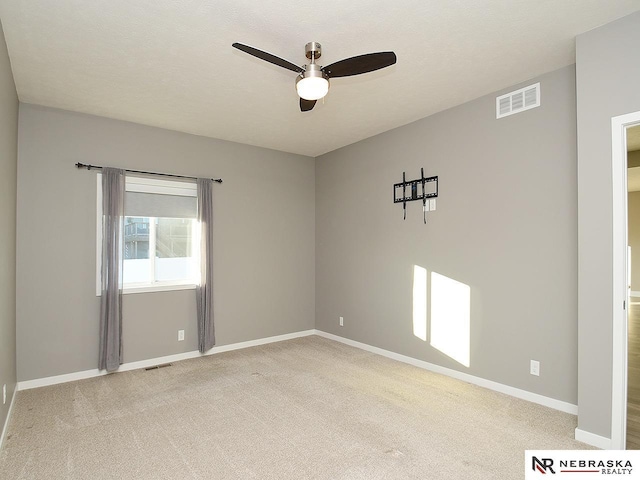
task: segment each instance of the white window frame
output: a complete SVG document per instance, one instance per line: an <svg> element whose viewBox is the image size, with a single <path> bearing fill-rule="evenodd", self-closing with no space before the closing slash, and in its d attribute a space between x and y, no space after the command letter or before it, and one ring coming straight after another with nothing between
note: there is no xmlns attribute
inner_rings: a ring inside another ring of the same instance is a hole
<svg viewBox="0 0 640 480"><path fill-rule="evenodd" d="M197 184L175 180L164 180L152 178L127 176L125 191L197 197ZM191 280L176 280L148 283L123 285L123 294L143 293L195 289L198 283ZM102 226L102 183L101 174L97 174L96 231L96 296L101 296ZM156 224L154 220L150 223L149 238L149 252L155 252L155 242ZM196 229L196 234L192 236L192 246L194 253L199 250L199 229ZM152 278L155 278L155 261L151 261L151 269L153 274ZM156 217L148 217L155 219Z"/></svg>

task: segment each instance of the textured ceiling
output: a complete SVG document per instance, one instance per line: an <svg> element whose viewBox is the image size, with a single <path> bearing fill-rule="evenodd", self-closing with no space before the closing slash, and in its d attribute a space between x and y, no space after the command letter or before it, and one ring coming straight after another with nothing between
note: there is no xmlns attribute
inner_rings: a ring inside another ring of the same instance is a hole
<svg viewBox="0 0 640 480"><path fill-rule="evenodd" d="M640 0L387 0L261 1L249 0L28 0L1 0L0 12L20 101L130 121L227 140L313 156L327 152L575 62L575 36L640 9ZM231 48L233 42L247 43L298 64L305 64L304 44L314 40L323 44L322 65L363 53L392 50L399 56L396 66L361 76L333 79L329 94L312 112L300 113L294 85L295 74Z"/></svg>

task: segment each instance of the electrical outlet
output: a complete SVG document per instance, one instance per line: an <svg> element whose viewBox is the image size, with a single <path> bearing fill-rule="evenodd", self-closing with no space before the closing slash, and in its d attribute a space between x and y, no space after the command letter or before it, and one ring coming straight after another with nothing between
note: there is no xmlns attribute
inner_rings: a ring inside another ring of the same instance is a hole
<svg viewBox="0 0 640 480"><path fill-rule="evenodd" d="M178 341L184 341L184 335L185 331L183 330L178 330Z"/></svg>
<svg viewBox="0 0 640 480"><path fill-rule="evenodd" d="M532 375L539 376L540 374L540 363L539 361L531 360L530 365L530 374Z"/></svg>
<svg viewBox="0 0 640 480"><path fill-rule="evenodd" d="M435 211L436 209L436 198L432 198L430 199L429 200L429 210L431 211Z"/></svg>
<svg viewBox="0 0 640 480"><path fill-rule="evenodd" d="M341 315L339 318L339 324L341 327L344 326L344 319Z"/></svg>
<svg viewBox="0 0 640 480"><path fill-rule="evenodd" d="M6 384L4 384L3 387L3 405L6 404Z"/></svg>

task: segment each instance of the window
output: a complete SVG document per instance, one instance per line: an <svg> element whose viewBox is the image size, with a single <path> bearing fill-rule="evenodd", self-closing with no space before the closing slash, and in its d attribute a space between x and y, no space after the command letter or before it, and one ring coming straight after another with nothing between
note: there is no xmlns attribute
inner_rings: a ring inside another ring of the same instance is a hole
<svg viewBox="0 0 640 480"><path fill-rule="evenodd" d="M126 181L124 226L122 242L123 256L123 293L144 292L190 288L199 283L200 276L199 265L199 225L196 218L197 208L197 186L193 183L136 177L127 177ZM98 195L97 294L100 295L101 231L102 220L101 177L98 174Z"/></svg>

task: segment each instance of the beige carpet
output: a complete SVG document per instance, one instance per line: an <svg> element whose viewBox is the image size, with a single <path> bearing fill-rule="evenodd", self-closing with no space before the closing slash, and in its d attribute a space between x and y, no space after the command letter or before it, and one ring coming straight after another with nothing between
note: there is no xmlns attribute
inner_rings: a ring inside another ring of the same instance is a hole
<svg viewBox="0 0 640 480"><path fill-rule="evenodd" d="M137 370L87 380L19 392L0 459L1 479L136 479L363 479L520 479L524 477L524 449L580 449L588 446L573 440L576 417L429 372L319 337L315 336L179 362L168 368L149 371Z"/></svg>

